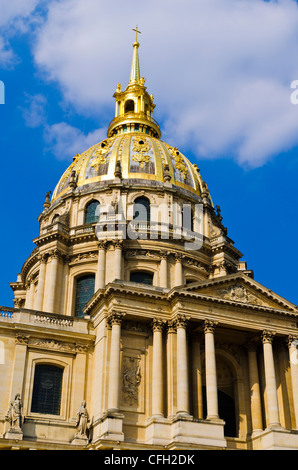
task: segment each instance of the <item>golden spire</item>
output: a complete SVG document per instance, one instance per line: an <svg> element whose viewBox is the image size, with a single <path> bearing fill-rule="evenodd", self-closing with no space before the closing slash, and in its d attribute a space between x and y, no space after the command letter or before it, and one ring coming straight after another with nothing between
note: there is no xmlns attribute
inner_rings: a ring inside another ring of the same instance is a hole
<svg viewBox="0 0 298 470"><path fill-rule="evenodd" d="M140 75L139 58L138 51L139 45L138 38L138 34L141 34L140 30L139 32L137 25L136 27L137 28L132 30L136 32L136 40L133 45L134 50L133 53L133 57L131 70L130 79L130 83L140 80Z"/></svg>

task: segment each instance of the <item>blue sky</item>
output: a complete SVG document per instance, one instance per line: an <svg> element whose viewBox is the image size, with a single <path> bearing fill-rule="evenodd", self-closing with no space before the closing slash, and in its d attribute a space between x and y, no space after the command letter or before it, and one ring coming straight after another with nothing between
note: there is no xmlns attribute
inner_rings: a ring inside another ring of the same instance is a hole
<svg viewBox="0 0 298 470"><path fill-rule="evenodd" d="M0 305L13 306L10 285L34 247L32 240L38 235L38 216L42 212L46 191L53 191L62 173L71 162L72 157L104 138L109 123L114 116L114 101L112 97L118 81L125 87L129 79L134 34L131 30L138 24L140 31L140 64L149 92L154 94L156 106L155 116L161 127L163 140L178 147L193 163L197 163L208 186L215 204L221 206L224 223L230 236L260 283L296 304L298 300L296 265L298 261L296 243L298 228L297 212L298 138L298 106L291 103L291 82L298 79L298 8L295 0L266 1L255 0L152 0L150 6L131 0L114 5L98 0L12 0L8 3L0 0L0 78L5 84L5 105L0 105L0 141L1 163L0 207L2 219L1 244Z"/></svg>

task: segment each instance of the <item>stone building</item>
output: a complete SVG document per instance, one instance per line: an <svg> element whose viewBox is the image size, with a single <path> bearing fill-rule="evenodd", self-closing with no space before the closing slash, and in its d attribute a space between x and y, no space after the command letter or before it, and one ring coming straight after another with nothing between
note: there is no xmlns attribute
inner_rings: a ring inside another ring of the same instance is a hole
<svg viewBox="0 0 298 470"><path fill-rule="evenodd" d="M153 117L155 105L140 74L138 52L139 44L135 39L130 80L124 91L119 83L114 95L116 107L115 116L108 127L107 138L74 158L58 183L51 199L48 193L39 221L40 233L34 241L36 246L11 286L14 293L14 308L0 308L0 449L192 449L298 449L298 311L297 307L257 282L224 227L219 207L214 206L206 184L197 168L178 149L163 142L159 126Z"/></svg>

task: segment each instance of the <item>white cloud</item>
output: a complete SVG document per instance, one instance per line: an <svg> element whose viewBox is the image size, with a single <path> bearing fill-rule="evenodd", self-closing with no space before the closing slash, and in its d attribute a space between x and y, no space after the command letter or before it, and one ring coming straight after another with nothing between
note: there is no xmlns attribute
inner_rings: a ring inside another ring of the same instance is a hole
<svg viewBox="0 0 298 470"><path fill-rule="evenodd" d="M45 141L48 146L48 149L60 160L67 160L79 153L81 153L102 140L106 137L106 129L97 129L85 135L80 129L72 126L65 122L50 125L45 126L44 132Z"/></svg>
<svg viewBox="0 0 298 470"><path fill-rule="evenodd" d="M46 113L45 108L47 101L46 97L40 94L35 95L27 95L26 100L26 107L22 107L21 109L26 126L33 128L35 128L46 124Z"/></svg>
<svg viewBox="0 0 298 470"><path fill-rule="evenodd" d="M64 0L50 2L47 20L38 31L34 51L35 62L46 76L60 84L65 100L87 115L100 116L113 111L112 95L119 81L124 88L128 82L134 37L131 28L138 24L142 32L140 39L141 72L147 79L148 92L155 94L156 116L164 122L162 138L186 151L194 150L200 158L213 158L229 155L243 165L255 167L263 164L276 155L298 144L298 108L290 102L292 80L298 79L298 8L295 0L151 0L150 4L133 0L115 4L101 0Z"/></svg>
<svg viewBox="0 0 298 470"><path fill-rule="evenodd" d="M9 41L12 35L18 32L24 32L26 29L25 22L30 20L32 14L40 2L41 4L43 0L0 0L0 65L3 67L11 66L18 62L18 58L15 55Z"/></svg>

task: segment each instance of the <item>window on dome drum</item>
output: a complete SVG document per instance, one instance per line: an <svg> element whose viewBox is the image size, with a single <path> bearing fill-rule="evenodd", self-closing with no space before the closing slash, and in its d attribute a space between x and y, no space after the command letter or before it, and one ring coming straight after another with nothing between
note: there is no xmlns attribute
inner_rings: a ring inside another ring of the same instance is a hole
<svg viewBox="0 0 298 470"><path fill-rule="evenodd" d="M145 284L149 285L153 285L153 274L148 272L137 271L135 272L130 273L130 281L132 282Z"/></svg>
<svg viewBox="0 0 298 470"><path fill-rule="evenodd" d="M38 364L35 368L34 382L32 399L31 412L43 414L60 415L61 397L62 388L63 368L47 364Z"/></svg>
<svg viewBox="0 0 298 470"><path fill-rule="evenodd" d="M78 278L76 282L76 291L75 312L75 316L79 318L84 318L83 308L88 302L94 294L95 288L95 275L91 274Z"/></svg>
<svg viewBox="0 0 298 470"><path fill-rule="evenodd" d="M189 230L193 232L194 230L194 216L193 211L189 205L188 204L184 204L186 205L183 205L182 214L182 228Z"/></svg>
<svg viewBox="0 0 298 470"><path fill-rule="evenodd" d="M134 200L134 211L133 220L137 219L137 221L150 222L151 219L150 202L147 198L143 197L140 197Z"/></svg>
<svg viewBox="0 0 298 470"><path fill-rule="evenodd" d="M132 100L128 100L127 102L126 100L125 107L125 113L132 112L134 112L135 106L134 101Z"/></svg>
<svg viewBox="0 0 298 470"><path fill-rule="evenodd" d="M85 209L85 222L84 220L85 225L90 224L97 223L99 220L99 209L100 203L97 201L90 201L92 202L88 203Z"/></svg>

